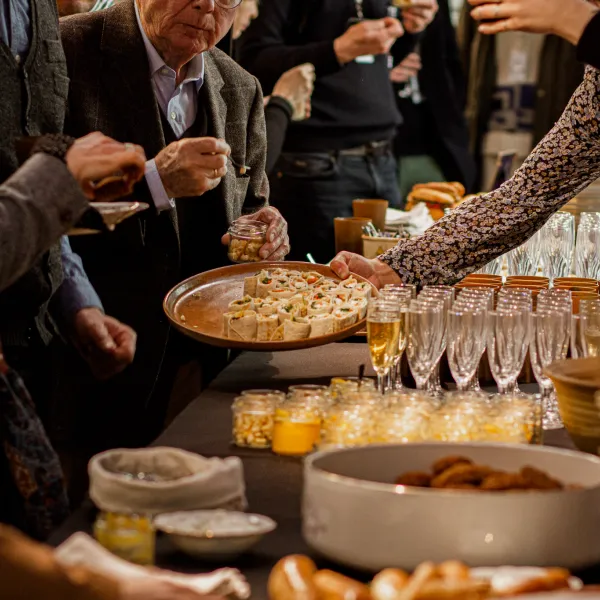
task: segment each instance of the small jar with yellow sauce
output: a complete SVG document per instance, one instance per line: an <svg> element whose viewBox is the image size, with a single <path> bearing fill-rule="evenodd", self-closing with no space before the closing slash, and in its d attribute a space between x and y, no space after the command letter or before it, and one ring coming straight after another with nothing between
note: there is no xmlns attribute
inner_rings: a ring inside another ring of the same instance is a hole
<svg viewBox="0 0 600 600"><path fill-rule="evenodd" d="M287 399L276 408L275 412L272 447L274 453L285 456L303 456L312 452L320 440L321 422L321 404L322 398L318 396L308 396L298 397L292 396Z"/></svg>
<svg viewBox="0 0 600 600"><path fill-rule="evenodd" d="M155 557L155 530L149 517L144 515L101 512L94 525L94 535L99 544L117 556L132 563L144 566L154 565Z"/></svg>

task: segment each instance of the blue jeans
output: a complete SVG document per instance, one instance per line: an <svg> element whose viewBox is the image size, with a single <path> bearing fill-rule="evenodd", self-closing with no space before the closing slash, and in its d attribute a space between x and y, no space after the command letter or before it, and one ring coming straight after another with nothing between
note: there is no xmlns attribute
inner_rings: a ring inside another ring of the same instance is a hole
<svg viewBox="0 0 600 600"><path fill-rule="evenodd" d="M288 222L291 246L290 260L306 260L307 253L311 253L317 262L326 264L335 256L334 218L352 216L352 200L360 198L375 198L388 200L391 206L400 207L401 202L397 178L397 162L391 152L380 156L340 156L337 152L325 153L284 153L279 160L271 178L271 204L279 209Z"/></svg>

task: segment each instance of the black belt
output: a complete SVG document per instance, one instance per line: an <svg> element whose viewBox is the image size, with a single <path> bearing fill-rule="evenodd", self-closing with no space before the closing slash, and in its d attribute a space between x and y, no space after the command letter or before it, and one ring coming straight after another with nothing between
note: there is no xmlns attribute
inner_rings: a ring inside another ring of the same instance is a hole
<svg viewBox="0 0 600 600"><path fill-rule="evenodd" d="M392 150L392 145L391 141L387 140L386 141L374 142L370 142L364 145L357 147L339 151L339 156L373 157L381 157L390 154Z"/></svg>

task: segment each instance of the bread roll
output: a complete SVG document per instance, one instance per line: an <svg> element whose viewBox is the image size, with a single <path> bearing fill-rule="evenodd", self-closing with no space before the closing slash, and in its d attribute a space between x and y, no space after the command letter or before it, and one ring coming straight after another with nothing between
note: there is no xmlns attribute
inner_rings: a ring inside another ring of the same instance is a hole
<svg viewBox="0 0 600 600"><path fill-rule="evenodd" d="M410 576L404 571L396 569L385 569L375 576L370 587L373 600L396 600L399 591L405 587L408 583Z"/></svg>
<svg viewBox="0 0 600 600"><path fill-rule="evenodd" d="M453 207L458 200L455 195L450 193L428 188L421 188L411 192L408 196L408 199L414 203L421 202L429 202L438 204L442 206Z"/></svg>
<svg viewBox="0 0 600 600"><path fill-rule="evenodd" d="M367 586L355 580L329 570L318 571L313 577L313 581L316 588L319 600L371 600L371 595Z"/></svg>
<svg viewBox="0 0 600 600"><path fill-rule="evenodd" d="M268 594L269 600L317 600L317 593L313 578L317 570L316 566L312 560L306 556L294 555L285 558L279 561L272 570L268 582Z"/></svg>

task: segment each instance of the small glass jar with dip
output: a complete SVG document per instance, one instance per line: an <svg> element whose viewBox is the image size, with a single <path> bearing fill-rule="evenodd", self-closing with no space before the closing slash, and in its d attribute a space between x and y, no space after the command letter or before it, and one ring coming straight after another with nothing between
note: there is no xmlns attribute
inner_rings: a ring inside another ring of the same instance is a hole
<svg viewBox="0 0 600 600"><path fill-rule="evenodd" d="M267 224L259 221L241 221L239 220L232 223L228 231L230 238L228 253L229 261L236 263L245 263L258 262L262 259L259 255L260 248L266 243Z"/></svg>
<svg viewBox="0 0 600 600"><path fill-rule="evenodd" d="M272 449L275 454L287 456L303 456L312 452L320 440L323 396L305 396L290 396L275 409Z"/></svg>
<svg viewBox="0 0 600 600"><path fill-rule="evenodd" d="M144 566L153 566L155 561L155 530L149 517L144 515L101 512L94 525L94 535L99 544L117 556L132 563Z"/></svg>

